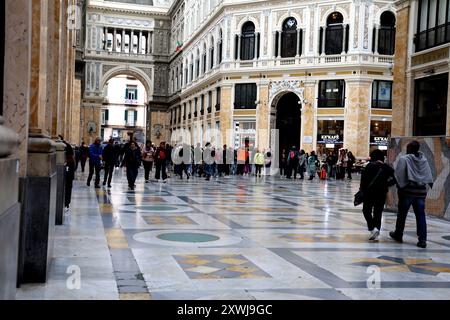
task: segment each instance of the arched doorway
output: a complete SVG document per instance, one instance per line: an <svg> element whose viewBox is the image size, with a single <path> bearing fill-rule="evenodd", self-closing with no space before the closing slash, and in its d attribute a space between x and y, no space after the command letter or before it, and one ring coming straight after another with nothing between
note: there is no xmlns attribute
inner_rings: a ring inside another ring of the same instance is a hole
<svg viewBox="0 0 450 320"><path fill-rule="evenodd" d="M301 128L301 105L299 104L300 98L294 93L291 92L283 94L276 104L276 129L278 129L279 137L279 147L280 155L285 150L289 149L293 146L299 148L300 144Z"/></svg>

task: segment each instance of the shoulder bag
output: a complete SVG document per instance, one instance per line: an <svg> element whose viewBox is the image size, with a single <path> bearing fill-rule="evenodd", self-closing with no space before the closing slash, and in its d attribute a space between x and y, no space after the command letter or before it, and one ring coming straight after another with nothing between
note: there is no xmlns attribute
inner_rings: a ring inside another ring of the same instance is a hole
<svg viewBox="0 0 450 320"><path fill-rule="evenodd" d="M362 190L359 190L354 196L354 206L357 206L364 202L364 193L366 193ZM366 189L367 190L368 190L372 187L374 183L382 172L382 168L380 168L377 174L373 179Z"/></svg>

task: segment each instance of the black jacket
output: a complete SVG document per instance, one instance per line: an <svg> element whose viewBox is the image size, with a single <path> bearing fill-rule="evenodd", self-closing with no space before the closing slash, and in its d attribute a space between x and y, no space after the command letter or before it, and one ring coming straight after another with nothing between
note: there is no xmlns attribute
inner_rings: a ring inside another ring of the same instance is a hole
<svg viewBox="0 0 450 320"><path fill-rule="evenodd" d="M141 152L139 148L137 148L133 151L131 148L127 148L126 150L125 148L124 158L122 164L123 165L124 165L128 168L139 168L141 164Z"/></svg>
<svg viewBox="0 0 450 320"><path fill-rule="evenodd" d="M109 144L104 147L102 155L103 161L104 161L109 164L115 164L117 161L118 156L117 149L112 145Z"/></svg>
<svg viewBox="0 0 450 320"><path fill-rule="evenodd" d="M394 173L394 169L388 165L384 163L378 162L370 162L363 171L361 176L360 189L366 192L367 195L374 194L384 195L388 192L388 188L396 183ZM372 185L368 191L368 188L372 181L374 181ZM380 170L381 168L381 171L377 178L374 180Z"/></svg>

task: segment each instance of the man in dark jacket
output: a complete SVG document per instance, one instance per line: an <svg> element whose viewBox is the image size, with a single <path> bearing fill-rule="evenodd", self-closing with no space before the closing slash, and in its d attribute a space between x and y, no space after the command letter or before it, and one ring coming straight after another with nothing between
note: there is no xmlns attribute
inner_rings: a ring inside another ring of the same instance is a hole
<svg viewBox="0 0 450 320"><path fill-rule="evenodd" d="M417 246L421 248L426 248L427 234L427 228L425 210L425 200L428 192L427 185L432 189L434 180L432 174L430 166L424 154L420 152L420 143L417 141L412 141L407 146L407 154L399 158L395 173L398 184L398 212L395 232L390 232L390 236L396 241L401 242L405 226L407 215L410 207L413 206L416 217L418 241Z"/></svg>
<svg viewBox="0 0 450 320"><path fill-rule="evenodd" d="M287 174L286 178L290 180L293 173L294 179L296 179L299 161L299 155L297 151L295 146L292 146L291 150L288 152L287 157Z"/></svg>
<svg viewBox="0 0 450 320"><path fill-rule="evenodd" d="M377 241L381 230L382 214L384 207L389 186L395 185L394 169L384 163L384 155L382 151L377 149L372 152L370 156L370 161L367 165L361 176L360 189L364 191L363 213L367 223L368 229L370 233L369 240L373 241Z"/></svg>
<svg viewBox="0 0 450 320"><path fill-rule="evenodd" d="M138 175L138 170L141 164L141 151L134 140L129 143L129 147L124 150L124 156L122 166L126 166L128 184L130 190L134 190L135 186L135 182Z"/></svg>
<svg viewBox="0 0 450 320"><path fill-rule="evenodd" d="M79 149L80 155L81 170L83 174L85 171L85 166L86 162L89 157L89 149L83 141Z"/></svg>
<svg viewBox="0 0 450 320"><path fill-rule="evenodd" d="M87 186L90 186L90 183L92 179L95 170L95 188L100 188L100 175L102 159L102 152L101 141L100 137L97 137L94 143L90 145L89 150L89 174L87 182Z"/></svg>
<svg viewBox="0 0 450 320"><path fill-rule="evenodd" d="M114 171L115 165L117 161L118 155L116 152L117 149L114 147L113 143L113 139L109 139L108 143L104 148L102 154L102 158L104 162L104 175L103 186L105 186L107 181L108 183L108 188L112 188L111 187L112 176Z"/></svg>

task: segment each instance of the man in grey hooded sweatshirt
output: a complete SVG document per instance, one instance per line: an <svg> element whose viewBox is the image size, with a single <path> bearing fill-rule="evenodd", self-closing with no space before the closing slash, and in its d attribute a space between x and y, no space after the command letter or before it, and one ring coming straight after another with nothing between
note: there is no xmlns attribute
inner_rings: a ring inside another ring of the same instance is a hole
<svg viewBox="0 0 450 320"><path fill-rule="evenodd" d="M427 229L425 211L425 199L428 191L427 186L433 187L433 178L430 166L425 156L420 151L420 143L417 141L412 141L407 146L407 154L400 157L395 172L396 179L398 184L398 195L399 199L398 208L398 213L395 231L390 232L390 236L398 242L402 242L402 238L406 219L409 209L412 204L416 218L418 241L417 246L421 248L426 248L427 233Z"/></svg>

